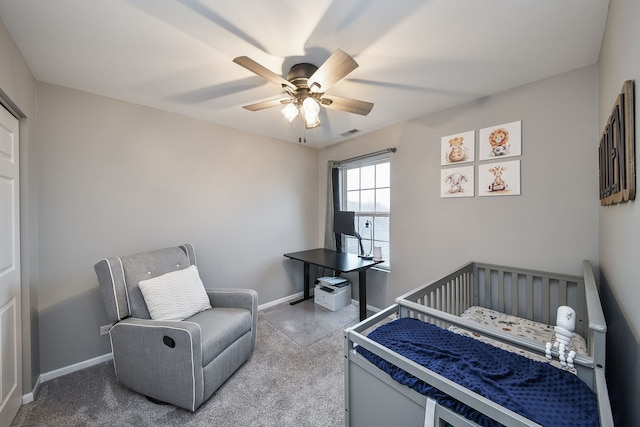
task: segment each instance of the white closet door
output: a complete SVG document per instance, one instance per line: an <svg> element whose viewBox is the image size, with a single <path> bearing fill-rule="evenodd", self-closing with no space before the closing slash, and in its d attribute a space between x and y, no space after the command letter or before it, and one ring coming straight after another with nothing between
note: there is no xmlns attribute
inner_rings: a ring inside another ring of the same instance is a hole
<svg viewBox="0 0 640 427"><path fill-rule="evenodd" d="M9 426L20 406L22 398L21 372L22 352L21 347L20 284L20 244L19 221L19 201L18 120L0 105L0 426Z"/></svg>

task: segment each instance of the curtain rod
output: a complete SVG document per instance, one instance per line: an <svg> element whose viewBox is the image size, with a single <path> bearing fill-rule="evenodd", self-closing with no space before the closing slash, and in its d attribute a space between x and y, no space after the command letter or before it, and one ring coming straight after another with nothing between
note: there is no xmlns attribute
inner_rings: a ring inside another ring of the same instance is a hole
<svg viewBox="0 0 640 427"><path fill-rule="evenodd" d="M390 148L389 148L371 153L354 157L339 161L336 162L338 166L339 164L365 159L387 153L395 153L398 149L394 147Z"/></svg>

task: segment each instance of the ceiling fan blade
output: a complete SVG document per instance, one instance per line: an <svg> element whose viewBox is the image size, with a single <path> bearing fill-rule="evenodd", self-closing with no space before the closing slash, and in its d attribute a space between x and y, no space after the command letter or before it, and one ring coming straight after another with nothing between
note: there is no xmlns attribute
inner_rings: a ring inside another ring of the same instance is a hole
<svg viewBox="0 0 640 427"><path fill-rule="evenodd" d="M295 90L296 88L293 84L266 68L260 64L251 59L246 56L241 56L234 59L233 62L262 77L269 81L278 85L282 87L288 87Z"/></svg>
<svg viewBox="0 0 640 427"><path fill-rule="evenodd" d="M366 116L373 108L374 104L369 102L329 95L324 95L320 100L320 102L324 107Z"/></svg>
<svg viewBox="0 0 640 427"><path fill-rule="evenodd" d="M242 107L250 111L257 111L278 106L284 105L293 101L291 97L280 97L272 99L244 106Z"/></svg>
<svg viewBox="0 0 640 427"><path fill-rule="evenodd" d="M313 74L308 81L308 85L311 90L315 92L325 92L337 82L356 69L360 65L349 55L340 49L337 49Z"/></svg>

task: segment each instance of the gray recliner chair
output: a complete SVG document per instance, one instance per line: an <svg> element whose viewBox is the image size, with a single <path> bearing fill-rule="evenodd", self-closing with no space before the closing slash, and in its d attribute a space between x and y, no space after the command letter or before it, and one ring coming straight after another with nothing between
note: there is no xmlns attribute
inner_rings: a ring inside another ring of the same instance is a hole
<svg viewBox="0 0 640 427"><path fill-rule="evenodd" d="M121 257L111 257L100 260L94 266L109 318L114 324L109 333L111 341L114 366L118 381L131 389L156 400L194 411L205 401L251 356L256 344L257 320L257 292L253 290L215 289L206 289L211 307L182 320L152 320L139 285L140 281L160 276L196 265L195 251L192 245L186 244L178 247L168 248Z"/></svg>

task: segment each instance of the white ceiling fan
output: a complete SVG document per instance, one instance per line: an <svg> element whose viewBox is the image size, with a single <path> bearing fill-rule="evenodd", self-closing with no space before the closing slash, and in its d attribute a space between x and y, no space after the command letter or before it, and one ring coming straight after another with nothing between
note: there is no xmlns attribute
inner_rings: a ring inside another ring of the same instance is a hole
<svg viewBox="0 0 640 427"><path fill-rule="evenodd" d="M372 110L374 103L331 95L326 93L335 83L342 79L358 67L358 63L349 55L338 48L319 68L310 63L301 63L293 65L285 78L273 72L246 56L237 57L232 61L261 77L281 87L285 91L282 95L272 99L244 106L247 110L256 111L279 106L283 106L282 113L291 123L300 114L304 120L305 128L310 129L320 125L319 111L321 106L328 108L366 116Z"/></svg>

